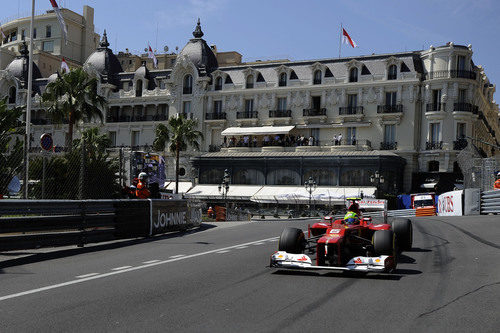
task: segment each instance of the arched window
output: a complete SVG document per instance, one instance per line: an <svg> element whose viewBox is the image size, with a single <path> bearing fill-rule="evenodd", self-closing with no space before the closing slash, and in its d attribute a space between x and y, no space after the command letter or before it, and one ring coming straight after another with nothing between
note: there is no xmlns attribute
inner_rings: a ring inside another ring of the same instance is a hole
<svg viewBox="0 0 500 333"><path fill-rule="evenodd" d="M349 82L358 82L358 68L355 67L351 69L350 72L349 78Z"/></svg>
<svg viewBox="0 0 500 333"><path fill-rule="evenodd" d="M12 86L9 90L9 94L8 103L13 104L16 102L16 87Z"/></svg>
<svg viewBox="0 0 500 333"><path fill-rule="evenodd" d="M428 166L428 171L431 172L438 172L439 170L439 161L429 161Z"/></svg>
<svg viewBox="0 0 500 333"><path fill-rule="evenodd" d="M390 65L388 69L388 80L396 80L397 78L397 66L395 65Z"/></svg>
<svg viewBox="0 0 500 333"><path fill-rule="evenodd" d="M281 73L279 77L279 86L286 86L287 84L287 74L285 73Z"/></svg>
<svg viewBox="0 0 500 333"><path fill-rule="evenodd" d="M313 84L318 85L316 84L321 84L322 74L321 70L316 70L314 73Z"/></svg>
<svg viewBox="0 0 500 333"><path fill-rule="evenodd" d="M143 84L142 80L137 80L136 83L136 97L138 97L142 96Z"/></svg>
<svg viewBox="0 0 500 333"><path fill-rule="evenodd" d="M222 90L222 79L219 75L219 78L218 76L215 82L215 90Z"/></svg>
<svg viewBox="0 0 500 333"><path fill-rule="evenodd" d="M192 94L193 79L192 75L189 75L189 74L184 77L183 94Z"/></svg>
<svg viewBox="0 0 500 333"><path fill-rule="evenodd" d="M249 89L253 88L254 86L254 76L252 75L248 75L246 81L246 88Z"/></svg>

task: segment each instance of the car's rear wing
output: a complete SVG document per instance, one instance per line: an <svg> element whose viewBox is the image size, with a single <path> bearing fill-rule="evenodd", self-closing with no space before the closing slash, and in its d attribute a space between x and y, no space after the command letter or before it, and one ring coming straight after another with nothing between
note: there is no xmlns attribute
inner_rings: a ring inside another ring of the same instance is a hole
<svg viewBox="0 0 500 333"><path fill-rule="evenodd" d="M387 223L387 200L385 199L379 199L363 198L365 199L358 200L356 201L361 209L362 209L368 213L366 213L368 216L370 211L383 211L383 215L384 223ZM348 203L347 202L347 206L346 209L348 207Z"/></svg>

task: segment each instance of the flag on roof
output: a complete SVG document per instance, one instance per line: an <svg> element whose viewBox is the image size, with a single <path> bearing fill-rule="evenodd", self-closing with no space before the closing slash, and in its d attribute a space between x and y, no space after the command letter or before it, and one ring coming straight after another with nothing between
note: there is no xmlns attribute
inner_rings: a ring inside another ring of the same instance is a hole
<svg viewBox="0 0 500 333"><path fill-rule="evenodd" d="M155 56L153 51L148 41L148 57L152 59L153 61L154 68L158 68L157 67L158 62L156 56Z"/></svg>
<svg viewBox="0 0 500 333"><path fill-rule="evenodd" d="M61 31L63 32L63 37L66 44L67 44L67 30L64 19L58 6L56 0L49 0L55 12L58 19L59 23L61 27Z"/></svg>
<svg viewBox="0 0 500 333"><path fill-rule="evenodd" d="M64 57L62 57L61 66L61 72L64 73L64 72L69 73L70 71L70 69Z"/></svg>
<svg viewBox="0 0 500 333"><path fill-rule="evenodd" d="M343 42L347 44L350 44L353 48L357 47L357 45L352 39L345 29L343 28L342 27Z"/></svg>

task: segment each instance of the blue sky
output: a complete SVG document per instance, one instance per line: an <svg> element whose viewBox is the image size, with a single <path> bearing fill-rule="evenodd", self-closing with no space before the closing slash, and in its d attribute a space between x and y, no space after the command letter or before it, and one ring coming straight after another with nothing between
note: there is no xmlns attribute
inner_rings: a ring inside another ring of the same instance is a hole
<svg viewBox="0 0 500 333"><path fill-rule="evenodd" d="M237 0L144 0L140 1L122 0L58 0L59 5L81 13L84 3L95 8L95 25L99 34L106 28L111 46L115 52L127 48L138 53L143 51L148 41L161 52L166 44L172 51L177 46L181 49L190 37L199 16L208 44L216 44L220 51L239 51L246 61L285 58L296 60L338 57L339 33L341 21L359 47L355 49L342 45L342 56L352 56L416 50L444 44L449 41L464 45L472 44L474 54L473 59L476 65L483 65L492 84L500 83L499 48L500 27L498 21L500 1L496 0L347 0L343 1L327 0L266 0L241 1ZM31 0L9 0L2 4L2 23L8 17L29 14ZM36 0L37 10L51 9L49 0Z"/></svg>

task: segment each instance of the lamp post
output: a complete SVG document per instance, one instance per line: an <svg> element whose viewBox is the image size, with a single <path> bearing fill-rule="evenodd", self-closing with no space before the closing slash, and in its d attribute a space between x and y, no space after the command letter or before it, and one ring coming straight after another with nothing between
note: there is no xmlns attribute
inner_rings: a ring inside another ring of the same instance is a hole
<svg viewBox="0 0 500 333"><path fill-rule="evenodd" d="M384 183L385 180L384 179L383 175L380 175L378 171L374 171L376 172L374 174L370 176L370 182L375 185L376 189L377 187L377 193L379 190L379 185Z"/></svg>
<svg viewBox="0 0 500 333"><path fill-rule="evenodd" d="M312 177L308 177L310 178L304 184L306 189L309 193L309 218L311 215L311 208L312 194L316 188L318 186Z"/></svg>
<svg viewBox="0 0 500 333"><path fill-rule="evenodd" d="M222 194L225 205L226 211L226 217L227 215L227 208L228 210L227 203L227 195L230 185L230 180L231 180L229 171L230 170L226 169L224 171L224 176L223 176L221 184L218 185L218 189L221 194Z"/></svg>

